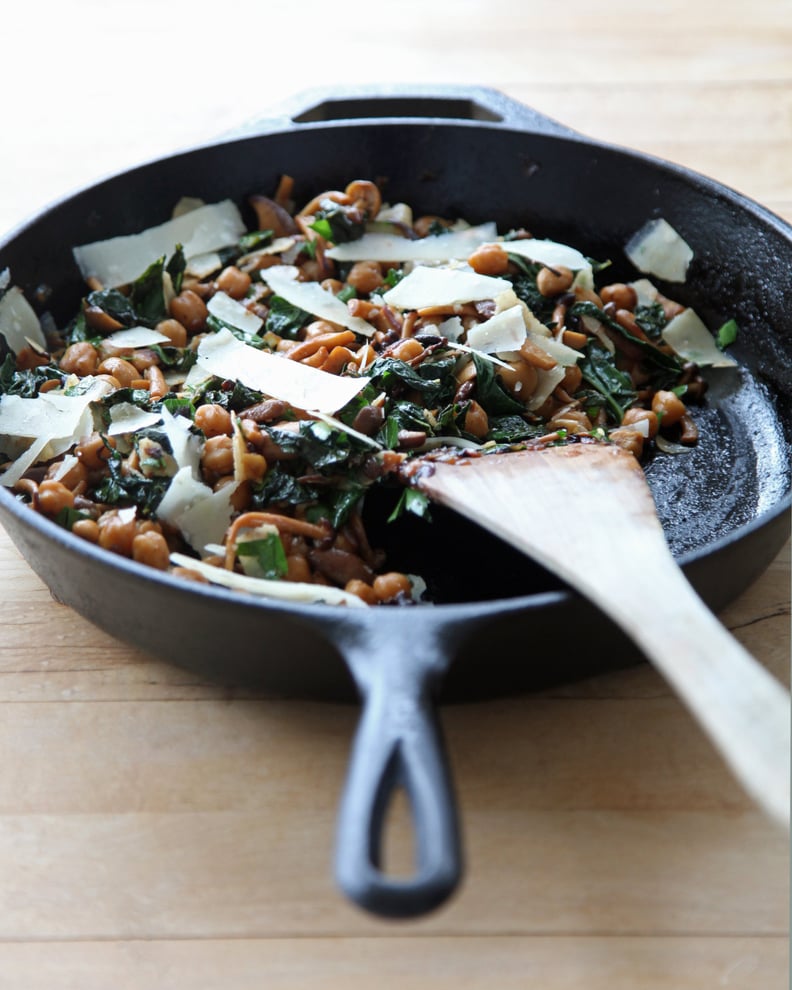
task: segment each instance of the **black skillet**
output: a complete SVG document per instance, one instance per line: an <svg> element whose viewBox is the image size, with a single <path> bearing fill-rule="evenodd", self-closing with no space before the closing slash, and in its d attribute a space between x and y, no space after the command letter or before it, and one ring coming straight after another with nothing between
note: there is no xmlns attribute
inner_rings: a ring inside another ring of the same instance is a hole
<svg viewBox="0 0 792 990"><path fill-rule="evenodd" d="M63 323L76 308L83 290L71 246L137 230L165 220L181 195L244 203L251 192L272 193L282 172L294 176L300 201L356 178L386 178L385 198L406 201L420 212L496 221L501 231L520 225L613 262L609 279L634 277L620 247L650 217L663 216L696 252L685 286L659 286L697 311L711 327L735 317L742 333L734 350L741 369L712 374L707 402L697 412L702 440L693 454L655 459L646 469L670 545L690 580L713 610L725 606L761 573L788 537L792 419L792 229L762 207L700 174L590 140L489 89L445 87L429 95L414 90L306 94L279 117L217 142L130 170L86 189L49 208L0 242L0 268ZM367 909L386 916L415 916L442 903L460 880L461 858L454 798L434 712L435 699L469 699L532 689L636 661L636 650L600 613L536 566L477 527L436 509L432 525L411 518L391 527L369 521L396 568L426 575L435 606L357 610L275 603L178 581L97 549L30 511L2 489L0 517L15 543L55 596L107 631L176 664L225 682L252 684L283 695L363 699L363 709L337 828L336 876L347 895ZM417 848L416 874L406 880L390 878L379 869L379 849L387 801L401 785L410 797ZM391 495L384 491L368 514L381 517Z"/></svg>

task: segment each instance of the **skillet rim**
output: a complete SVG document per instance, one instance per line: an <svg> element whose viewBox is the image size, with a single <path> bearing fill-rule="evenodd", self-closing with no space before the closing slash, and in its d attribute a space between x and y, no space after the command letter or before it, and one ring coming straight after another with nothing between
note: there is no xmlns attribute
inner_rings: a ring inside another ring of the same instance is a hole
<svg viewBox="0 0 792 990"><path fill-rule="evenodd" d="M712 177L691 168L636 149L592 138L540 114L521 125L519 120L471 120L460 118L415 116L393 117L366 117L360 120L339 119L301 122L280 118L253 123L244 133L232 133L166 153L105 174L63 193L0 236L0 252L53 212L78 197L136 173L203 152L212 152L222 147L250 143L278 135L290 135L300 132L337 130L358 122L364 126L466 128L479 132L494 131L604 151L659 170L685 183L702 195L712 197L752 216L758 222L769 225L792 246L792 224L750 196ZM59 543L67 550L103 565L120 569L134 579L145 579L214 599L302 617L318 618L338 615L338 605L291 602L244 595L220 586L189 582L96 547L35 512L0 485L0 518L6 513L15 518L23 528L29 527L45 538ZM429 607L446 619L497 612L535 609L550 605L564 605L583 596L567 586L542 592L494 599L433 604ZM792 489L762 512L723 536L674 557L683 570L776 523L781 515L792 510ZM462 88L460 92L475 96L483 87ZM504 99L530 111L529 107L491 90Z"/></svg>

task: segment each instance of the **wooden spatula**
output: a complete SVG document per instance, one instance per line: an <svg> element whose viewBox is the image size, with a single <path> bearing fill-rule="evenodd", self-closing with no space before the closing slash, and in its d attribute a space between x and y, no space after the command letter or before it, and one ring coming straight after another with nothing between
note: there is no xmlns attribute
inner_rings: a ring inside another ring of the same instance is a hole
<svg viewBox="0 0 792 990"><path fill-rule="evenodd" d="M710 737L744 788L771 816L788 827L790 815L790 700L788 692L726 631L694 591L670 554L642 468L632 455L613 444L577 443L445 461L411 461L408 472L409 483L430 497L478 523L542 564L600 607L635 642L667 678Z"/></svg>

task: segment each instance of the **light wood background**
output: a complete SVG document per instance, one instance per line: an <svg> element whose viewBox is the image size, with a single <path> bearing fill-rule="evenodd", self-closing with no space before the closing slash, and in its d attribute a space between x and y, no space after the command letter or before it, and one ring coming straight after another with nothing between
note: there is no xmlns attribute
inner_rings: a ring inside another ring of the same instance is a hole
<svg viewBox="0 0 792 990"><path fill-rule="evenodd" d="M751 807L664 682L646 665L542 694L447 708L442 713L461 803L468 864L467 880L451 904L426 920L401 925L372 920L346 904L333 887L330 870L335 811L357 713L352 707L267 699L220 691L111 639L55 602L0 534L3 623L0 645L0 986L3 990L283 988L542 988L546 990L780 990L788 985L788 842ZM587 134L681 162L732 185L792 221L792 9L786 0L632 3L401 0L399 4L235 3L73 0L70 4L11 4L4 14L0 85L0 228L5 230L64 193L131 164L213 137L307 87L348 83L472 83L494 86ZM789 681L789 550L788 545L761 580L722 615L723 620L769 669ZM395 835L393 856L404 859L404 836Z"/></svg>

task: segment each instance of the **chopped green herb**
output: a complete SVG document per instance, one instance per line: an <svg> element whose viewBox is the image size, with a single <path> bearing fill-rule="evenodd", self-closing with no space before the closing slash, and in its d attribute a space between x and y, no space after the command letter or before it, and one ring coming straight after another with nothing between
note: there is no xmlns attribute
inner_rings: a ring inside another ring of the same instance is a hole
<svg viewBox="0 0 792 990"><path fill-rule="evenodd" d="M288 565L285 552L279 534L272 532L262 537L250 540L244 540L237 543L236 550L245 571L258 577L273 580L280 580L286 576L288 569Z"/></svg>
<svg viewBox="0 0 792 990"><path fill-rule="evenodd" d="M405 488L400 497L396 505L388 518L388 523L393 522L399 518L404 512L409 512L419 517L430 520L430 500L424 493L412 488Z"/></svg>
<svg viewBox="0 0 792 990"><path fill-rule="evenodd" d="M716 339L718 347L723 350L734 343L738 337L739 329L736 320L730 319L719 328L716 335Z"/></svg>

